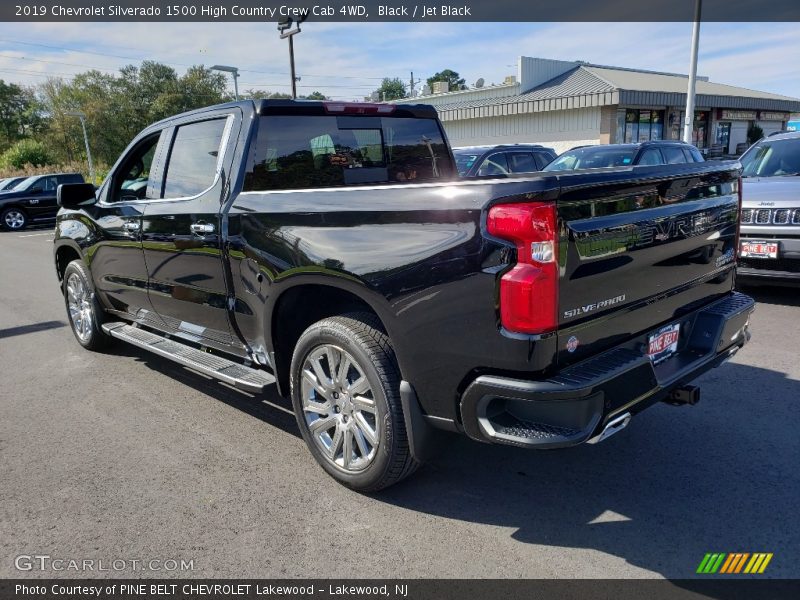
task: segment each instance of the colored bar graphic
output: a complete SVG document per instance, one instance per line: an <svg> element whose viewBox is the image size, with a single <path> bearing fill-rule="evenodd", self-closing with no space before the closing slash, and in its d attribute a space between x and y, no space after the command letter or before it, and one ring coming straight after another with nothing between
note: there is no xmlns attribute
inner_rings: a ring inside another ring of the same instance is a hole
<svg viewBox="0 0 800 600"><path fill-rule="evenodd" d="M719 572L721 574L760 574L764 572L767 566L773 557L773 553L707 553L702 560L695 572L702 574L714 574Z"/></svg>
<svg viewBox="0 0 800 600"><path fill-rule="evenodd" d="M761 564L758 571L759 574L764 572L764 571L771 560L773 556L773 553L768 553L765 558L763 562Z"/></svg>
<svg viewBox="0 0 800 600"><path fill-rule="evenodd" d="M735 562L736 554L727 554L727 558L721 568L720 573L726 573L730 572L731 565Z"/></svg>

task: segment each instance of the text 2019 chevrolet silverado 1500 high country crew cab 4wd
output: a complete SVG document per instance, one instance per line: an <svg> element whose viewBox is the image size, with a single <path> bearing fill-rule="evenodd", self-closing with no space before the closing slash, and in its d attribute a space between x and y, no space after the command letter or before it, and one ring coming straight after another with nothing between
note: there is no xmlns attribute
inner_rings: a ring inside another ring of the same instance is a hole
<svg viewBox="0 0 800 600"><path fill-rule="evenodd" d="M55 238L55 264L75 338L86 348L97 350L116 337L235 386L257 392L272 384L291 398L300 430L313 456L330 475L354 489L373 492L410 474L429 450L431 435L437 428L461 432L476 440L534 448L557 448L601 439L624 427L634 414L656 401L693 402L697 392L687 382L727 359L746 342L753 300L733 290L739 212L738 163L705 163L542 174L517 179L461 180L433 107L279 101L227 104L180 115L152 125L134 139L96 194L89 185L61 186Z"/></svg>

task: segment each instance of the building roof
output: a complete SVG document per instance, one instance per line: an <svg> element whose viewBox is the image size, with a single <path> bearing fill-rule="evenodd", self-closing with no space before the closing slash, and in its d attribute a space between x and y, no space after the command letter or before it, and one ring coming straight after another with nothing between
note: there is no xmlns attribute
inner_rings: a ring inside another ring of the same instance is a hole
<svg viewBox="0 0 800 600"><path fill-rule="evenodd" d="M619 89L635 91L655 92L686 93L688 82L688 76L679 74L659 73L638 70L590 65L586 65L582 68ZM800 99L724 84L715 83L699 78L696 82L696 94L722 96L730 96L792 101L800 103Z"/></svg>
<svg viewBox="0 0 800 600"><path fill-rule="evenodd" d="M461 91L414 98L413 102L432 103L443 120L451 120L607 105L638 106L685 106L688 80L686 75L631 69L584 63L562 63L568 68L564 72L527 90L523 89L524 82L495 95L490 93L491 88ZM696 106L791 112L800 111L800 99L729 85L710 82L707 78L698 78L696 82ZM546 59L529 59L522 56L521 61L530 61L535 64L546 63Z"/></svg>

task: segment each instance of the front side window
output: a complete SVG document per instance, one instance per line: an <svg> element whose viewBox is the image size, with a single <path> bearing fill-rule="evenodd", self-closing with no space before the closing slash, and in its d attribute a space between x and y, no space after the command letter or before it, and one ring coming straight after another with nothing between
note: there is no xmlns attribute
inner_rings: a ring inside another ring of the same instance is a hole
<svg viewBox="0 0 800 600"><path fill-rule="evenodd" d="M111 191L108 197L110 202L125 201L132 201L159 198L161 193L161 181L154 181L152 171L153 163L158 143L162 134L156 133L146 138L139 143L122 162L113 181Z"/></svg>
<svg viewBox="0 0 800 600"><path fill-rule="evenodd" d="M43 178L34 186L41 189L45 192L55 192L57 188L57 179L53 176Z"/></svg>
<svg viewBox="0 0 800 600"><path fill-rule="evenodd" d="M166 171L163 198L178 198L195 196L210 188L216 178L217 166L221 144L227 120L223 118L182 125L177 128L172 146Z"/></svg>
<svg viewBox="0 0 800 600"><path fill-rule="evenodd" d="M250 152L249 165L245 178L244 191L257 191L344 186L349 185L403 182L425 182L450 178L455 170L437 122L431 119L367 116L305 116L277 115L261 117L257 139Z"/></svg>

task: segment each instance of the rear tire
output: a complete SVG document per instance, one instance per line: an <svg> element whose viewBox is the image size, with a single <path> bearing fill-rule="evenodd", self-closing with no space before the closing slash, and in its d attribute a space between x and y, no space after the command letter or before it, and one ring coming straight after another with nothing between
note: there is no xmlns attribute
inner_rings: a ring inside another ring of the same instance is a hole
<svg viewBox="0 0 800 600"><path fill-rule="evenodd" d="M360 492L374 492L397 483L415 471L420 464L411 456L399 392L400 376L393 349L377 318L370 313L351 313L324 319L309 327L301 336L295 348L291 364L290 383L292 402L301 433L313 456L326 472L343 485Z"/></svg>
<svg viewBox="0 0 800 600"><path fill-rule="evenodd" d="M92 282L91 277L82 260L76 259L69 263L65 270L62 283L62 291L64 296L67 313L72 331L79 343L88 350L97 351L104 349L110 344L112 338L103 331L101 326L105 321L106 315L98 301Z"/></svg>

